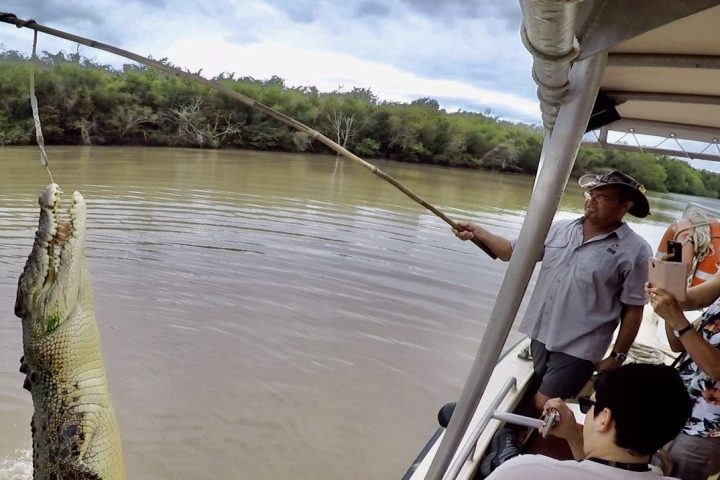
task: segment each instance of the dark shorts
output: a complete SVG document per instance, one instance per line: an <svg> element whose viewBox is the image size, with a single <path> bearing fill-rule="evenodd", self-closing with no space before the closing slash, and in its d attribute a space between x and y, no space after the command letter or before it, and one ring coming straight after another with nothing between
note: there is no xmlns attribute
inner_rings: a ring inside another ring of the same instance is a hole
<svg viewBox="0 0 720 480"><path fill-rule="evenodd" d="M664 449L669 453L674 465L671 471L666 473L674 478L691 479L705 479L720 472L720 438L694 436L681 432L676 438L665 445ZM650 463L663 467L659 459L655 455Z"/></svg>
<svg viewBox="0 0 720 480"><path fill-rule="evenodd" d="M539 385L538 392L551 398L558 397L564 399L571 398L577 395L592 376L595 370L595 365L590 361L559 352L548 351L543 343L532 339L531 348L536 385Z"/></svg>

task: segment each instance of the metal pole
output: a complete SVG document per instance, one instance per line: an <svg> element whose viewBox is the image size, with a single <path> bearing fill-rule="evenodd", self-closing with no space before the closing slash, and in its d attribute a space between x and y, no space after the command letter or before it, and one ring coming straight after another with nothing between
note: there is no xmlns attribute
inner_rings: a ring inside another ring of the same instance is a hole
<svg viewBox="0 0 720 480"><path fill-rule="evenodd" d="M526 216L499 294L464 388L460 396L445 435L433 460L426 479L438 480L442 478L459 446L490 378L521 302L574 163L597 93L607 57L603 52L574 65L571 72L571 86L549 139L546 159L539 173Z"/></svg>
<svg viewBox="0 0 720 480"><path fill-rule="evenodd" d="M539 429L545 426L545 422L541 419L524 416L511 413L503 412L495 412L493 418L503 422L535 429Z"/></svg>
<svg viewBox="0 0 720 480"><path fill-rule="evenodd" d="M517 381L515 377L510 377L490 405L471 435L462 447L459 454L456 456L447 471L446 478L450 480L455 480L466 460L474 449L477 442L482 433L492 419L497 417L495 416L497 410L509 391L517 386Z"/></svg>
<svg viewBox="0 0 720 480"><path fill-rule="evenodd" d="M550 132L545 131L543 139L543 143L541 149L536 176L533 184L533 188L532 193L534 193L537 186L541 171L545 162L549 145Z"/></svg>

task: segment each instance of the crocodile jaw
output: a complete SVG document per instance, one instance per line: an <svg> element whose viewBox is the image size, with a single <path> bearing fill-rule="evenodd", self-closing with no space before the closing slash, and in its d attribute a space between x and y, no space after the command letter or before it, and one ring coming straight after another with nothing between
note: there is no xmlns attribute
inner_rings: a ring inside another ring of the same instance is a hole
<svg viewBox="0 0 720 480"><path fill-rule="evenodd" d="M77 192L73 192L73 203L67 211L61 211L60 198L62 192L57 184L50 184L43 189L39 197L40 213L38 229L36 233L33 248L19 281L14 314L23 319L23 330L31 335L32 339L25 339L25 343L46 336L56 329L79 307L80 298L79 293L86 285L82 284L87 280L83 274L85 266L85 248L86 206L83 197ZM62 219L63 214L69 215L69 222Z"/></svg>
<svg viewBox="0 0 720 480"><path fill-rule="evenodd" d="M15 312L22 320L24 354L19 371L26 374L24 387L32 393L34 411L31 426L33 445L33 478L39 480L71 479L76 480L125 480L121 441L109 394L92 298L92 289L85 259L86 206L81 194L74 192L72 206L67 210L60 209L60 188L53 183L44 188L39 198L40 210L39 224L32 250L19 281Z"/></svg>

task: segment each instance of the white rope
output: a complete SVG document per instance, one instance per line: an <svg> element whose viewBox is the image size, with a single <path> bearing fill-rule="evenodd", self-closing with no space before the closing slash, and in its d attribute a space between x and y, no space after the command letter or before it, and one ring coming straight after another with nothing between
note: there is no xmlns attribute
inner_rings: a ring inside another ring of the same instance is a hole
<svg viewBox="0 0 720 480"><path fill-rule="evenodd" d="M708 255L712 256L715 252L712 243L711 225L718 223L712 220L707 213L696 207L691 206L687 208L684 217L691 222L691 226L675 232L673 240L676 240L682 232L692 229L692 232L687 239L693 243L694 253L690 271L688 278L688 284L691 283L698 266Z"/></svg>
<svg viewBox="0 0 720 480"><path fill-rule="evenodd" d="M636 363L657 364L661 364L665 363L666 354L659 349L645 344L635 343L630 348L628 355L629 359Z"/></svg>
<svg viewBox="0 0 720 480"><path fill-rule="evenodd" d="M580 44L574 36L569 50L560 55L549 54L534 46L529 36L524 24L521 27L521 39L523 44L533 57L532 78L538 86L537 95L540 101L541 116L546 129L551 130L554 126L560 107L570 85L568 75L572 63L580 54ZM542 70L545 74L543 79L536 74L537 62L544 64ZM558 78L558 74L563 84L555 85L547 81ZM566 0L567 3L573 3L578 0Z"/></svg>
<svg viewBox="0 0 720 480"><path fill-rule="evenodd" d="M695 227L691 236L695 251L695 257L698 264L705 258L713 253L712 239L711 234L711 220L705 212L695 208L691 208L689 213L688 218Z"/></svg>
<svg viewBox="0 0 720 480"><path fill-rule="evenodd" d="M32 62L30 74L30 99L36 134L36 141L40 150L40 159L41 163L47 170L52 183L55 183L49 168L48 157L45 150L44 140L41 121L39 115L38 101L35 92L35 70L38 63L38 58L36 54L37 40L37 30L35 30L34 35L32 51Z"/></svg>

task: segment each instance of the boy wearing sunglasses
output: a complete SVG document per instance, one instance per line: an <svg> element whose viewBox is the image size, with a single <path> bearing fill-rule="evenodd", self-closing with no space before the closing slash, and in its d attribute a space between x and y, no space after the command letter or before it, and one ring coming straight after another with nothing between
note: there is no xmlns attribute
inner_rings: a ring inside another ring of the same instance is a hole
<svg viewBox="0 0 720 480"><path fill-rule="evenodd" d="M595 394L591 397L578 397L580 411L586 413L584 424L577 424L573 413L560 398L551 399L545 404L544 414L553 409L559 412L559 419L550 433L567 441L576 460L562 461L541 455L520 455L501 464L487 479L494 480L529 478L540 480L628 479L632 480L669 478L660 476L648 466L651 455L680 432L691 412L692 402L676 370L666 365L630 364L602 373L595 382Z"/></svg>

